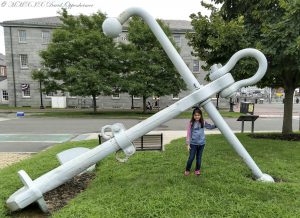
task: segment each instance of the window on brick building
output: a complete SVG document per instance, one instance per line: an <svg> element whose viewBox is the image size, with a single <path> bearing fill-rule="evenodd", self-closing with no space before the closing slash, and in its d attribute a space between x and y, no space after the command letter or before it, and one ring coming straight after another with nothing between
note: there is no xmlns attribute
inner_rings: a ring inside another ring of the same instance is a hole
<svg viewBox="0 0 300 218"><path fill-rule="evenodd" d="M50 42L50 32L48 31L42 31L42 42L46 44Z"/></svg>
<svg viewBox="0 0 300 218"><path fill-rule="evenodd" d="M24 30L18 30L19 42L20 43L26 43L26 31Z"/></svg>
<svg viewBox="0 0 300 218"><path fill-rule="evenodd" d="M199 72L200 69L199 60L193 60L193 72Z"/></svg>
<svg viewBox="0 0 300 218"><path fill-rule="evenodd" d="M172 99L174 100L178 100L179 98L179 94L172 94Z"/></svg>
<svg viewBox="0 0 300 218"><path fill-rule="evenodd" d="M4 101L8 101L8 99L9 99L7 90L2 90L2 100Z"/></svg>
<svg viewBox="0 0 300 218"><path fill-rule="evenodd" d="M7 76L5 70L6 70L5 67L0 67L0 75L3 76Z"/></svg>
<svg viewBox="0 0 300 218"><path fill-rule="evenodd" d="M126 34L122 34L121 37L122 42L123 41L127 41L128 39L128 35Z"/></svg>
<svg viewBox="0 0 300 218"><path fill-rule="evenodd" d="M22 97L30 97L30 85L28 84L21 84L22 93Z"/></svg>
<svg viewBox="0 0 300 218"><path fill-rule="evenodd" d="M28 68L28 55L26 54L20 54L20 64L21 68Z"/></svg>
<svg viewBox="0 0 300 218"><path fill-rule="evenodd" d="M175 42L178 47L181 47L181 36L179 35L174 35L173 37Z"/></svg>
<svg viewBox="0 0 300 218"><path fill-rule="evenodd" d="M112 99L120 99L120 94L119 87L118 89L117 87L113 89Z"/></svg>

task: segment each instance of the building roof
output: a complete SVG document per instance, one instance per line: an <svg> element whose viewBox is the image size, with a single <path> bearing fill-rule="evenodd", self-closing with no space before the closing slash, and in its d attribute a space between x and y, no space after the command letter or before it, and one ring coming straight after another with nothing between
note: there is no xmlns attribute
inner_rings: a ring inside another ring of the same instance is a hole
<svg viewBox="0 0 300 218"><path fill-rule="evenodd" d="M49 17L35 18L29 19L15 20L5 21L1 23L0 24L0 25L5 26L19 26L38 27L50 27L54 28L59 26L63 23L62 22L59 18L59 16L54 16L56 17ZM180 32L185 31L189 31L193 30L193 28L190 21L182 20L161 20L166 23L167 23L171 30Z"/></svg>
<svg viewBox="0 0 300 218"><path fill-rule="evenodd" d="M27 19L15 20L5 21L0 24L3 26L26 26L37 27L41 26L56 27L61 25L62 23L62 22L57 15L53 17L47 17L37 18Z"/></svg>
<svg viewBox="0 0 300 218"><path fill-rule="evenodd" d="M166 23L167 23L172 30L193 30L193 28L190 21L182 20L162 20Z"/></svg>
<svg viewBox="0 0 300 218"><path fill-rule="evenodd" d="M5 55L4 55L0 53L0 66L6 66Z"/></svg>

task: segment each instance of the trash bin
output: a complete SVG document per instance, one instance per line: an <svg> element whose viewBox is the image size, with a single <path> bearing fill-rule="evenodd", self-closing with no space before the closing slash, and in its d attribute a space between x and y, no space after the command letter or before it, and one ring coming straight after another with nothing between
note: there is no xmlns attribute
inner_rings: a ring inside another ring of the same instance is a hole
<svg viewBox="0 0 300 218"><path fill-rule="evenodd" d="M263 104L264 100L262 97L260 100L259 98L259 104Z"/></svg>
<svg viewBox="0 0 300 218"><path fill-rule="evenodd" d="M254 103L248 102L241 102L240 107L240 113L246 113L244 114L248 113L253 115L254 111Z"/></svg>

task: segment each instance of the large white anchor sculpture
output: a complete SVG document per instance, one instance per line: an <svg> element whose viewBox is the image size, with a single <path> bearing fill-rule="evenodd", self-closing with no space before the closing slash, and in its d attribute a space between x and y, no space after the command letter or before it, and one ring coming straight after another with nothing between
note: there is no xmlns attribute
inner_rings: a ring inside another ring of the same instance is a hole
<svg viewBox="0 0 300 218"><path fill-rule="evenodd" d="M85 150L79 155L67 161L60 166L32 181L26 172L22 170L18 172L20 178L25 186L23 187L10 196L6 203L9 208L13 211L21 209L34 202L38 203L44 212L48 210L45 202L43 198L43 194L61 185L73 177L90 167L110 154L116 152L121 148L127 157L132 156L135 152L135 147L132 142L167 121L177 116L194 105L200 103L202 107L206 110L210 117L237 153L251 170L255 178L260 181L274 182L272 177L262 172L229 127L211 101L211 97L218 93L223 97L231 97L239 88L257 83L264 75L267 69L267 61L264 55L260 51L250 48L239 51L232 56L226 65L220 68L216 65L212 66L212 71L209 76L212 82L204 86L200 85L160 27L154 18L141 8L129 8L122 13L118 18L109 18L104 21L103 26L103 31L107 36L116 37L122 32L122 24L135 14L142 17L151 29L188 86L192 93L168 107L127 130L122 124L118 123L103 127L102 132L103 136L109 140L90 150ZM234 67L238 60L247 56L253 57L259 62L259 67L255 75L248 79L235 82L229 71ZM113 137L111 138L104 133L107 128L112 130Z"/></svg>

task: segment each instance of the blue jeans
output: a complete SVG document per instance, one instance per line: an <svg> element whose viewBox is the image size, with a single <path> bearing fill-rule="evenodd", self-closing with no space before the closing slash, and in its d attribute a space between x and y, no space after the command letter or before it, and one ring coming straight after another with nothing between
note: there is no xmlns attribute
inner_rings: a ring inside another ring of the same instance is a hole
<svg viewBox="0 0 300 218"><path fill-rule="evenodd" d="M200 170L201 166L201 163L202 155L205 145L196 145L190 144L189 158L187 162L186 169L186 171L190 171L193 161L196 155L196 169L194 170Z"/></svg>

